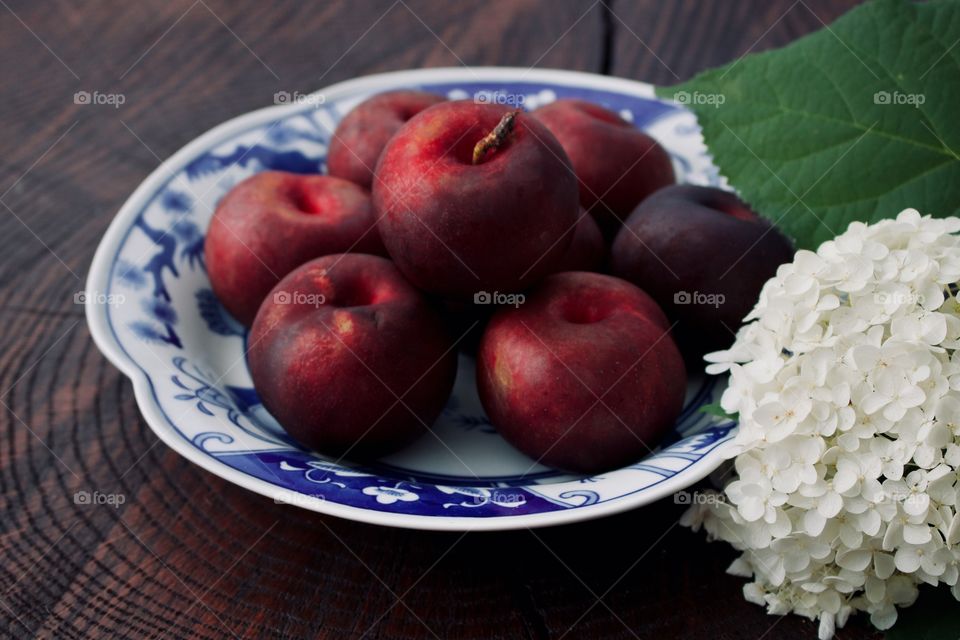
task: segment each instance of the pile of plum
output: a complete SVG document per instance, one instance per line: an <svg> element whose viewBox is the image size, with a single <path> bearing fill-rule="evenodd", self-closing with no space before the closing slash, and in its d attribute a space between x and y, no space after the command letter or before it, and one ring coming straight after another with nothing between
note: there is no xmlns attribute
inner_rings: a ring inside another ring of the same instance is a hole
<svg viewBox="0 0 960 640"><path fill-rule="evenodd" d="M646 455L676 420L685 399L687 362L694 362L704 351L727 346L767 279L794 254L789 241L730 192L676 183L670 155L653 139L610 110L580 100L560 100L529 113L489 103L451 101L420 91L400 91L377 95L360 104L340 122L328 150L328 176L264 171L238 184L220 201L206 236L205 252L213 289L224 306L250 329L248 359L254 384L267 409L298 442L327 454L354 457L378 456L402 446L429 429L447 402L456 375L458 350L475 352L478 392L488 416L505 439L536 460L558 468L588 473L626 465Z"/></svg>

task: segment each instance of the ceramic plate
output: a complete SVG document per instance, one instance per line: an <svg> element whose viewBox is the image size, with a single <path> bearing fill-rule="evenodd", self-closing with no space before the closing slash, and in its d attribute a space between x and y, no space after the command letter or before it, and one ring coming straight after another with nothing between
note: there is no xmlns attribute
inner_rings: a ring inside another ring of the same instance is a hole
<svg viewBox="0 0 960 640"><path fill-rule="evenodd" d="M593 518L637 507L676 492L704 477L718 465L736 424L700 413L699 407L717 400L722 386L716 378L692 378L684 410L672 432L654 453L628 467L590 477L573 476L535 463L502 440L483 412L475 391L472 359L462 355L455 393L432 431L404 450L363 467L325 457L294 444L259 402L245 362L245 330L223 309L211 291L203 259L204 234L216 203L235 183L263 169L324 173L327 144L338 120L356 104L375 92L414 87L456 99L469 98L533 108L559 98L579 98L605 105L651 134L670 151L683 182L718 185L720 180L706 153L694 115L682 107L655 99L651 85L574 72L501 68L457 68L388 73L344 82L312 95L278 94L280 104L235 118L192 141L149 175L123 206L97 250L88 279L86 312L92 334L101 351L133 381L137 402L148 424L167 445L207 470L231 482L274 499L332 515L382 525L441 530L485 530L543 526Z"/></svg>

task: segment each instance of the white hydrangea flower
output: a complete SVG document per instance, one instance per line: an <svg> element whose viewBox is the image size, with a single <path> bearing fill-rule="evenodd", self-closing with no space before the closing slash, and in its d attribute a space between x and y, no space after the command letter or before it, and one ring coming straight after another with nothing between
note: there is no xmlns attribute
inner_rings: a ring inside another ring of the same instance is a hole
<svg viewBox="0 0 960 640"><path fill-rule="evenodd" d="M736 474L724 487L724 498L693 506L682 522L728 542L744 553L728 571L754 580L744 586L744 597L778 615L791 612L819 621L819 638L827 640L856 612L866 612L875 626L885 630L896 622L897 608L914 603L921 583L949 585L960 600L960 304L957 285L960 275L960 218L935 219L908 208L893 219L872 224L852 223L846 232L813 252L801 251L766 284L730 349L706 355L708 373L729 372L730 381L720 403L726 412L739 414L740 426L732 449Z"/></svg>

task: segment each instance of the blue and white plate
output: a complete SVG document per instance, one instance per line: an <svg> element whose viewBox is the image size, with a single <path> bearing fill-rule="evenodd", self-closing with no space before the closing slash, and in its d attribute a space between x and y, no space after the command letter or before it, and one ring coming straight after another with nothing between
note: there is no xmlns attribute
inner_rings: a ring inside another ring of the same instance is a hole
<svg viewBox="0 0 960 640"><path fill-rule="evenodd" d="M433 432L396 454L362 467L330 459L294 444L259 402L245 360L245 331L221 306L211 291L203 256L203 237L217 201L238 181L264 169L323 173L327 144L339 119L357 103L376 92L415 87L449 96L513 104L529 109L563 97L586 99L611 108L658 139L672 154L679 176L690 183L719 184L721 180L707 155L694 115L682 107L655 99L651 85L574 72L503 68L456 68L387 73L344 82L308 96L277 94L281 104L235 118L192 141L155 170L125 203L98 248L89 274L86 313L93 337L104 354L133 381L137 402L148 424L167 445L214 474L273 499L349 519L391 526L445 530L486 530L543 526L595 518L643 505L683 489L711 472L720 462L735 425L697 410L718 399L722 384L714 378L692 378L684 410L674 430L656 452L628 467L590 477L573 476L539 465L506 444L485 416L475 391L472 360L462 355L456 388Z"/></svg>

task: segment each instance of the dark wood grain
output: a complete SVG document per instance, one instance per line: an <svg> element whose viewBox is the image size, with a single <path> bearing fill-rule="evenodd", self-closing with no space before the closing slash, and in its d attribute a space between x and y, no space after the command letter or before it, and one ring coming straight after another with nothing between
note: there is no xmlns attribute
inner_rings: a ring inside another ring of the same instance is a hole
<svg viewBox="0 0 960 640"><path fill-rule="evenodd" d="M815 637L815 626L798 618L773 619L741 598L742 580L724 574L734 552L676 525L684 507L667 502L601 521L546 530L461 535L392 530L323 517L257 497L194 466L158 442L137 411L130 383L92 346L80 306L74 302L99 239L121 203L158 162L200 133L223 120L272 102L275 91L304 91L365 73L422 66L515 65L579 69L667 83L756 49L779 45L821 25L807 8L827 23L850 4L844 0L811 2L614 2L611 7L575 1L352 2L36 2L0 2L0 311L4 321L0 350L0 632L8 637L360 638L778 638ZM74 105L73 94L78 90L123 93L121 108ZM124 496L120 507L75 505L74 492L95 490ZM840 639L874 637L861 620L839 634Z"/></svg>
<svg viewBox="0 0 960 640"><path fill-rule="evenodd" d="M659 85L671 85L686 79L704 69L733 61L747 54L783 46L799 37L822 28L857 4L861 0L792 0L732 2L680 0L676 2L609 2L610 20L614 28L610 72L614 75L641 80Z"/></svg>

